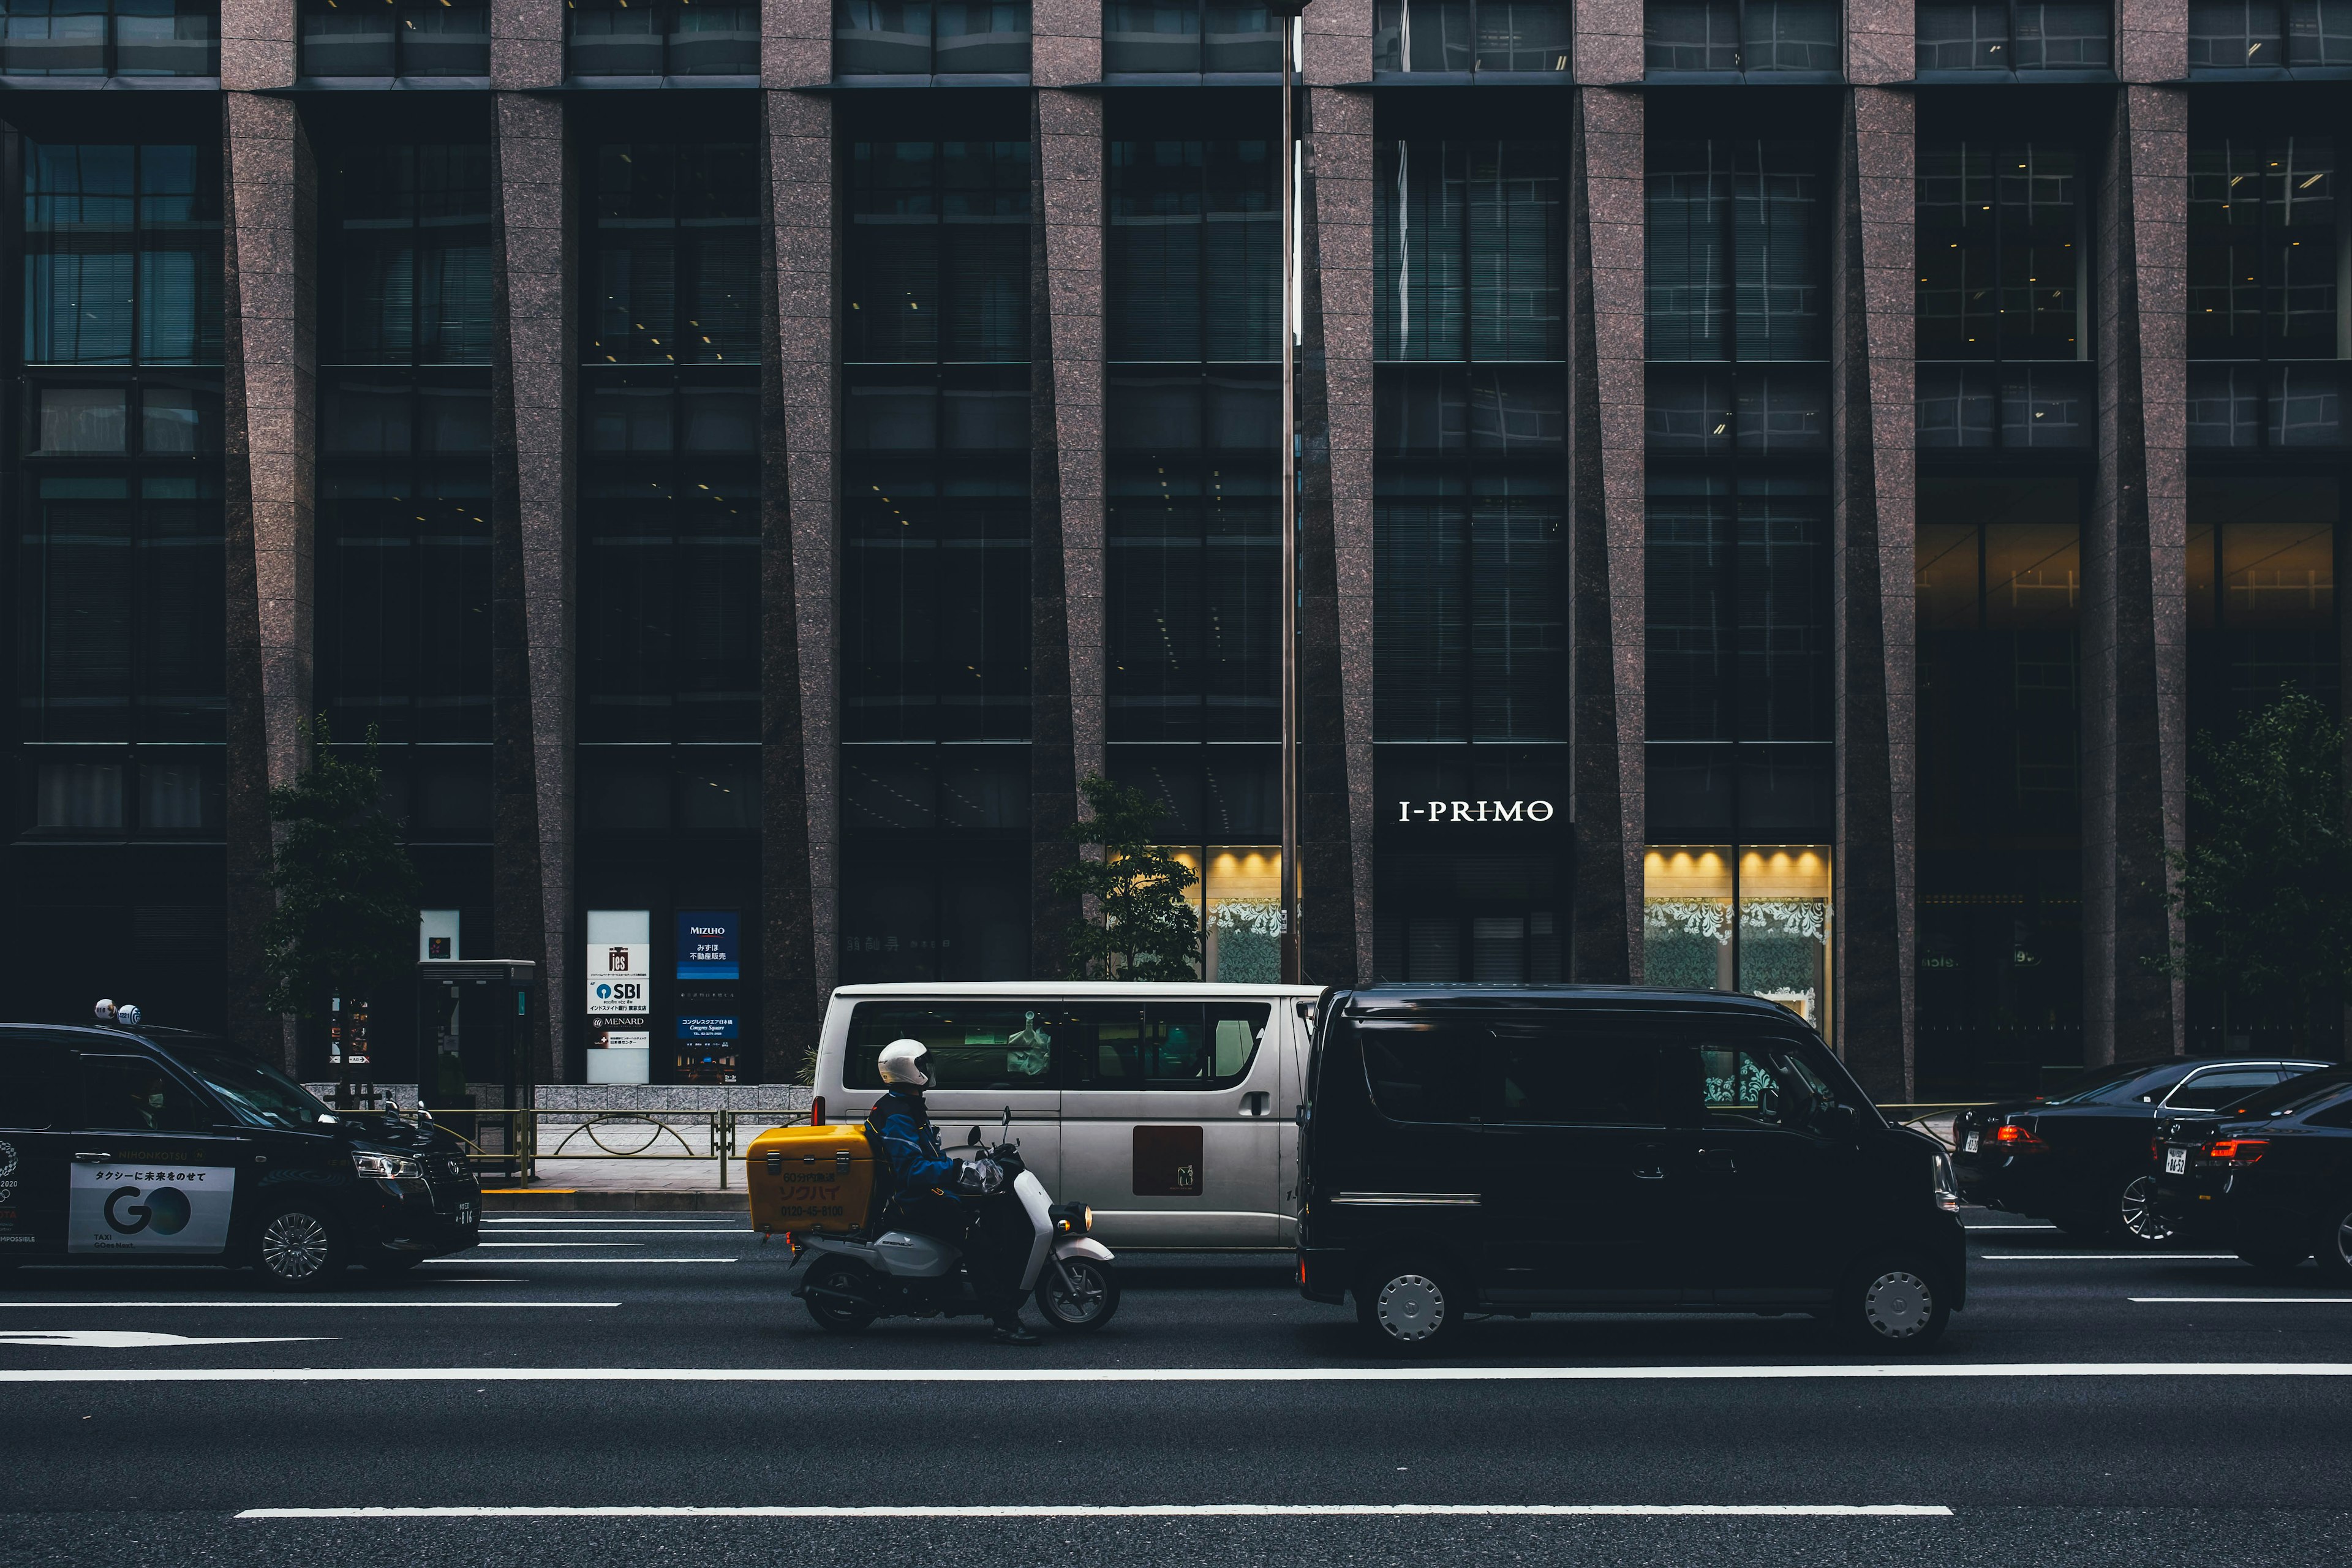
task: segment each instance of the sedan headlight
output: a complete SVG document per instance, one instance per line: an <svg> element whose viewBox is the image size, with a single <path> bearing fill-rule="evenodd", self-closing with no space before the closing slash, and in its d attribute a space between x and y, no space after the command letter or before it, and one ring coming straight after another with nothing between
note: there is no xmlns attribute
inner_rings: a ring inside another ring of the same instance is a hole
<svg viewBox="0 0 2352 1568"><path fill-rule="evenodd" d="M1961 1199L1954 1163L1948 1153L1938 1151L1933 1155L1934 1170L1935 1197L1937 1206L1946 1212L1957 1214L1961 1206Z"/></svg>
<svg viewBox="0 0 2352 1568"><path fill-rule="evenodd" d="M370 1151L354 1151L352 1155L355 1172L360 1177L383 1181L423 1181L424 1173L420 1163L410 1157Z"/></svg>

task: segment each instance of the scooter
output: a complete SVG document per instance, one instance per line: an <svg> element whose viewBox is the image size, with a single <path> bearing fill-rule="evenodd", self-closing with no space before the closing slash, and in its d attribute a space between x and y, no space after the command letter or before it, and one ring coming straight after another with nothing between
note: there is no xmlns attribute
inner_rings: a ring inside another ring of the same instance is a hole
<svg viewBox="0 0 2352 1568"><path fill-rule="evenodd" d="M795 1263L804 1252L813 1258L801 1288L794 1291L820 1327L836 1333L861 1332L883 1316L922 1317L979 1315L983 1310L957 1247L906 1230L887 1230L872 1238L813 1235L793 1237ZM1120 1300L1120 1287L1110 1249L1090 1237L1091 1211L1082 1204L1054 1204L1041 1182L1023 1163L1014 1142L980 1147L979 1153L1007 1169L1009 1186L986 1202L1016 1205L1032 1227L1033 1238L1020 1285L1050 1325L1066 1333L1091 1332L1110 1321Z"/></svg>

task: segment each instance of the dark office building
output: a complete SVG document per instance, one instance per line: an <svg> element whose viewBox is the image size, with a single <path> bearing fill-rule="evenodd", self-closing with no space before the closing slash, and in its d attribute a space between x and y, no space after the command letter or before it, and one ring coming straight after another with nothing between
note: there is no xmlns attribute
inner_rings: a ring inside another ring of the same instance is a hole
<svg viewBox="0 0 2352 1568"><path fill-rule="evenodd" d="M375 751L425 884L418 954L541 963L542 1070L559 1080L750 1081L791 1075L836 983L1059 976L1071 905L1051 890L1087 774L1145 787L1191 865L1211 977L1276 978L1281 775L1280 25L1264 7L1168 0L0 0L5 437L8 1011L73 1017L105 993L326 1066L325 1030L258 1013L272 788L318 743ZM2336 601L2352 247L2334 172L2352 83L2352 0L1314 0L1302 23L1299 388L1304 959L1314 982L1638 980L1764 994L1811 1018L1883 1099L1964 1097L2032 1084L2051 1066L2218 1046L2298 1022L2165 979L2165 855L2187 842L2191 736L2226 732L2290 683L2337 704L2346 655ZM374 999L379 1038L415 1033L414 998Z"/></svg>

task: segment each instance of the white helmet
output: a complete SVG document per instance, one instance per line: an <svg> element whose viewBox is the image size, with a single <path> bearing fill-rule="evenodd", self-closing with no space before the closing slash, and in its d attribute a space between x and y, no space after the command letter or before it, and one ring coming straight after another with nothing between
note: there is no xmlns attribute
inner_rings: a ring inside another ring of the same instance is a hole
<svg viewBox="0 0 2352 1568"><path fill-rule="evenodd" d="M928 1048L922 1042L910 1038L900 1038L887 1045L878 1055L879 1074L887 1084L921 1088L930 1081L920 1067L920 1060L927 1053Z"/></svg>
<svg viewBox="0 0 2352 1568"><path fill-rule="evenodd" d="M101 1023L112 1023L116 1017L116 1005L111 1000L102 998L96 1003L93 1011L95 1018Z"/></svg>

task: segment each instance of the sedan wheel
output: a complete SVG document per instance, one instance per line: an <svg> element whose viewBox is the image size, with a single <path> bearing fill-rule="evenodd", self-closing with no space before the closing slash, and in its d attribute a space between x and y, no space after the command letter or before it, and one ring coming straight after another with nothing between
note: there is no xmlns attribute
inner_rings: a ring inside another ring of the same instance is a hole
<svg viewBox="0 0 2352 1568"><path fill-rule="evenodd" d="M2332 1222L2326 1226L2317 1249L2317 1260L2322 1274L2336 1281L2352 1280L2352 1210L2339 1205Z"/></svg>
<svg viewBox="0 0 2352 1568"><path fill-rule="evenodd" d="M2131 1178L2124 1186L2118 1199L2117 1215L2122 1234L2127 1241L2148 1246L2159 1245L2172 1238L2174 1229L2155 1207L2156 1181L2153 1175L2144 1173Z"/></svg>
<svg viewBox="0 0 2352 1568"><path fill-rule="evenodd" d="M331 1282L342 1265L341 1248L332 1225L326 1217L307 1208L289 1208L267 1218L256 1240L255 1264L264 1284L280 1289L318 1289Z"/></svg>

